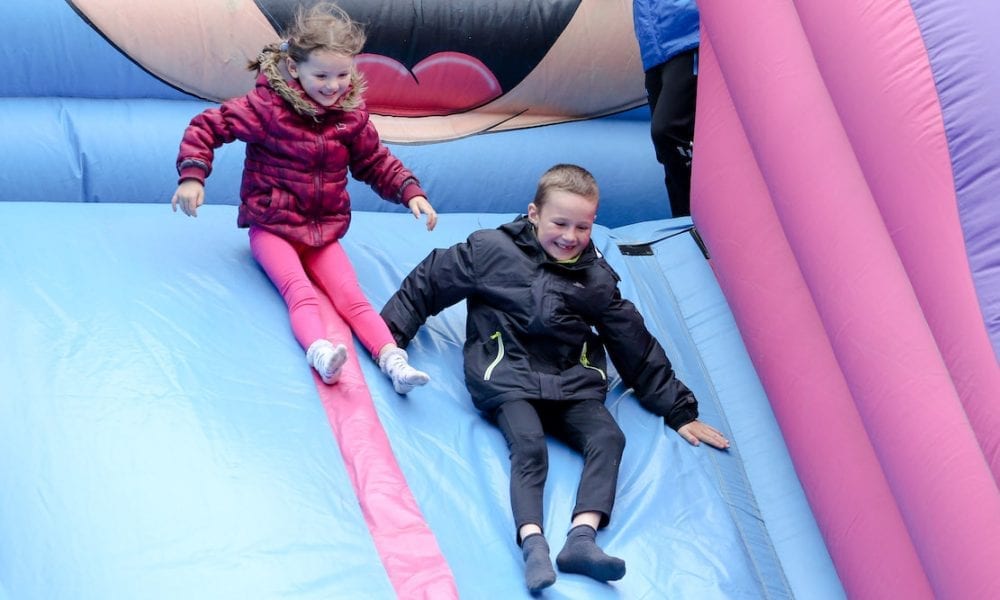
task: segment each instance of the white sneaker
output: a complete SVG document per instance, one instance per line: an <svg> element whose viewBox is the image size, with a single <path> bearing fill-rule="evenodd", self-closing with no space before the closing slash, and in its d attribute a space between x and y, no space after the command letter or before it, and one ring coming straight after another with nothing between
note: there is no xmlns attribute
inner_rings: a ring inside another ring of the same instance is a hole
<svg viewBox="0 0 1000 600"><path fill-rule="evenodd" d="M379 357L378 363L380 368L392 381L394 390L400 394L406 394L418 386L424 385L430 381L429 375L412 367L408 363L408 356L404 349L395 348L384 352Z"/></svg>
<svg viewBox="0 0 1000 600"><path fill-rule="evenodd" d="M319 339L312 343L306 352L306 360L318 373L325 384L332 384L339 380L343 366L347 359L347 350L343 344L334 345L328 339Z"/></svg>

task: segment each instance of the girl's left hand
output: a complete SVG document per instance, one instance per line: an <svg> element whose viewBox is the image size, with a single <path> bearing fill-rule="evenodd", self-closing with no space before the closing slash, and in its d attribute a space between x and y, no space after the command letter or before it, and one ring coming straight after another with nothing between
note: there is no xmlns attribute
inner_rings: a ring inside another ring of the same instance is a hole
<svg viewBox="0 0 1000 600"><path fill-rule="evenodd" d="M419 219L421 213L428 215L426 227L428 231L433 230L436 225L437 219L437 213L429 202L425 196L415 196L410 199L408 204L411 212L415 218Z"/></svg>

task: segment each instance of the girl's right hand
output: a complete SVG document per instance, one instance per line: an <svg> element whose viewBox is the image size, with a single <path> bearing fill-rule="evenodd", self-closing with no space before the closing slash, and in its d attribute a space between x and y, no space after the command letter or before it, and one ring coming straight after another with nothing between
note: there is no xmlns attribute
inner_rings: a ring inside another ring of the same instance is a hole
<svg viewBox="0 0 1000 600"><path fill-rule="evenodd" d="M180 183L172 198L171 203L173 211L176 212L179 205L184 213L189 216L196 217L198 208L204 203L204 187L202 183L193 179L186 179Z"/></svg>
<svg viewBox="0 0 1000 600"><path fill-rule="evenodd" d="M431 232L435 227L437 219L437 214L425 196L413 196L408 203L408 207L415 218L419 219L421 213L426 214L427 218L426 229Z"/></svg>

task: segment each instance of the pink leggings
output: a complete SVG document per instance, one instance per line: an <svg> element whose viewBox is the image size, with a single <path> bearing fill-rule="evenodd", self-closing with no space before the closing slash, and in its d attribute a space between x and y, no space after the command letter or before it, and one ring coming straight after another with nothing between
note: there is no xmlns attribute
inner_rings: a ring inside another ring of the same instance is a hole
<svg viewBox="0 0 1000 600"><path fill-rule="evenodd" d="M316 283L330 299L335 309L373 356L377 357L382 347L395 342L385 323L363 294L350 261L339 242L316 248L290 242L279 236L257 227L251 227L249 233L252 254L281 294L288 308L293 334L305 350L315 341L326 337L326 330L320 315L318 296L312 282ZM349 340L334 340L349 346Z"/></svg>

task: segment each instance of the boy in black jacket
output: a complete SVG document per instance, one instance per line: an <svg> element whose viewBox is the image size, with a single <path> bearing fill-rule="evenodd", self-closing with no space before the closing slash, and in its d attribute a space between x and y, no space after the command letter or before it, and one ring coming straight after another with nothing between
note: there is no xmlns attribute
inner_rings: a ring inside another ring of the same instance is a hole
<svg viewBox="0 0 1000 600"><path fill-rule="evenodd" d="M494 230L475 231L464 243L431 252L406 278L381 312L399 346L405 348L427 318L464 299L468 310L464 356L465 380L476 407L496 421L510 448L512 509L524 557L527 588L534 592L551 585L556 579L542 527L542 499L548 465L545 433L556 435L585 457L568 539L555 561L561 571L584 574L601 581L621 580L625 573L625 561L605 554L596 544L596 531L608 524L614 502L620 461L625 443L624 435L604 404L607 392L606 351L622 378L648 410L664 417L667 424L694 445L704 442L724 450L730 443L718 430L697 420L697 402L690 390L677 378L661 345L651 335L634 305L620 296L617 276L590 241L599 199L597 183L589 172L575 165L556 165L543 174L527 214Z"/></svg>

